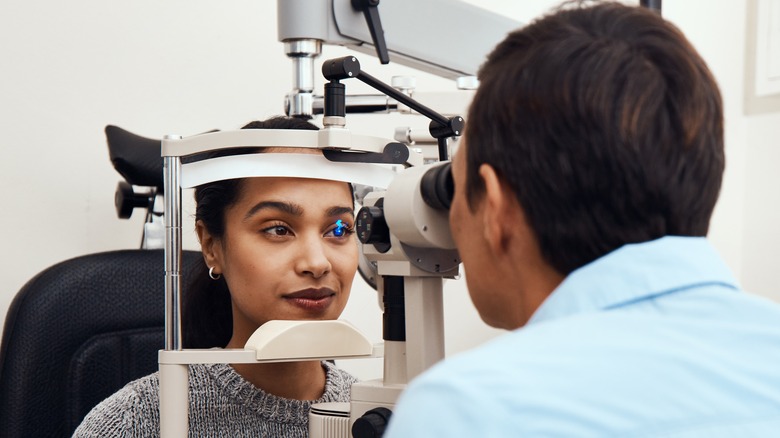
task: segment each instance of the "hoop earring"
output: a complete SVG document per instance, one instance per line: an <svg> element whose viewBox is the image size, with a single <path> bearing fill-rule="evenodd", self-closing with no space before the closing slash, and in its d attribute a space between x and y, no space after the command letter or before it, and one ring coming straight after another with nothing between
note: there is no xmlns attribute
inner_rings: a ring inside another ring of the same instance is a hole
<svg viewBox="0 0 780 438"><path fill-rule="evenodd" d="M214 274L214 267L210 267L208 271L208 273L209 277L213 280L218 280L221 278L221 274L217 273L218 274Z"/></svg>

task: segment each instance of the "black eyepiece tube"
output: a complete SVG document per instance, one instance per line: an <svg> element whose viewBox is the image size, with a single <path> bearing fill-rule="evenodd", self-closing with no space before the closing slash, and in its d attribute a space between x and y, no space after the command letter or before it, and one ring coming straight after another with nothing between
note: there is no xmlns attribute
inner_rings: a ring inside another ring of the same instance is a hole
<svg viewBox="0 0 780 438"><path fill-rule="evenodd" d="M442 165L434 167L427 171L423 176L420 182L420 190L423 201L432 208L438 210L449 210L451 205L454 193L454 185L451 168L451 163L448 162Z"/></svg>
<svg viewBox="0 0 780 438"><path fill-rule="evenodd" d="M326 83L324 89L325 89L323 113L324 117L335 116L343 117L346 115L345 100L345 85L333 80L332 82Z"/></svg>

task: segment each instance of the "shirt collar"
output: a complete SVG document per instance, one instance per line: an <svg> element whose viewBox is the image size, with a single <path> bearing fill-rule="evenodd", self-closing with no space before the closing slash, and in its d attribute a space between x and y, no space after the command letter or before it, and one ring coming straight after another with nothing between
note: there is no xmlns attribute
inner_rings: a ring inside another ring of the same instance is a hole
<svg viewBox="0 0 780 438"><path fill-rule="evenodd" d="M666 236L659 239L643 243L626 245L572 272L547 298L530 319L529 324L560 317L617 307L636 301L702 284L719 284L735 289L739 289L736 280L710 243L703 237Z"/></svg>

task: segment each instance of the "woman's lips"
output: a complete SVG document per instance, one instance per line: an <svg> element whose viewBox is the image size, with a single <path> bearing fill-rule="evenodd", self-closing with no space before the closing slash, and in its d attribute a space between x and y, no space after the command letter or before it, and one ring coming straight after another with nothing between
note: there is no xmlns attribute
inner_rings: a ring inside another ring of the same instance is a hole
<svg viewBox="0 0 780 438"><path fill-rule="evenodd" d="M335 298L335 293L332 289L322 288L320 289L307 289L288 294L284 296L287 301L296 306L305 310L315 312L324 310L332 303Z"/></svg>

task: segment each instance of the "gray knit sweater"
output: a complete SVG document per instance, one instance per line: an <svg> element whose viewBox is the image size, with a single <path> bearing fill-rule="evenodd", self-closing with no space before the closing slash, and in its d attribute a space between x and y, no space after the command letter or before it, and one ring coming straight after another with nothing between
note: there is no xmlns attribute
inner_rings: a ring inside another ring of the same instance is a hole
<svg viewBox="0 0 780 438"><path fill-rule="evenodd" d="M308 412L312 403L342 401L349 402L351 385L356 379L328 362L322 362L327 372L325 391L320 399L314 402L286 399L269 394L257 388L241 376L228 364L190 365L189 370L189 437L267 437L280 438L308 436ZM129 383L122 389L93 408L74 433L74 437L159 437L159 387L158 372Z"/></svg>

